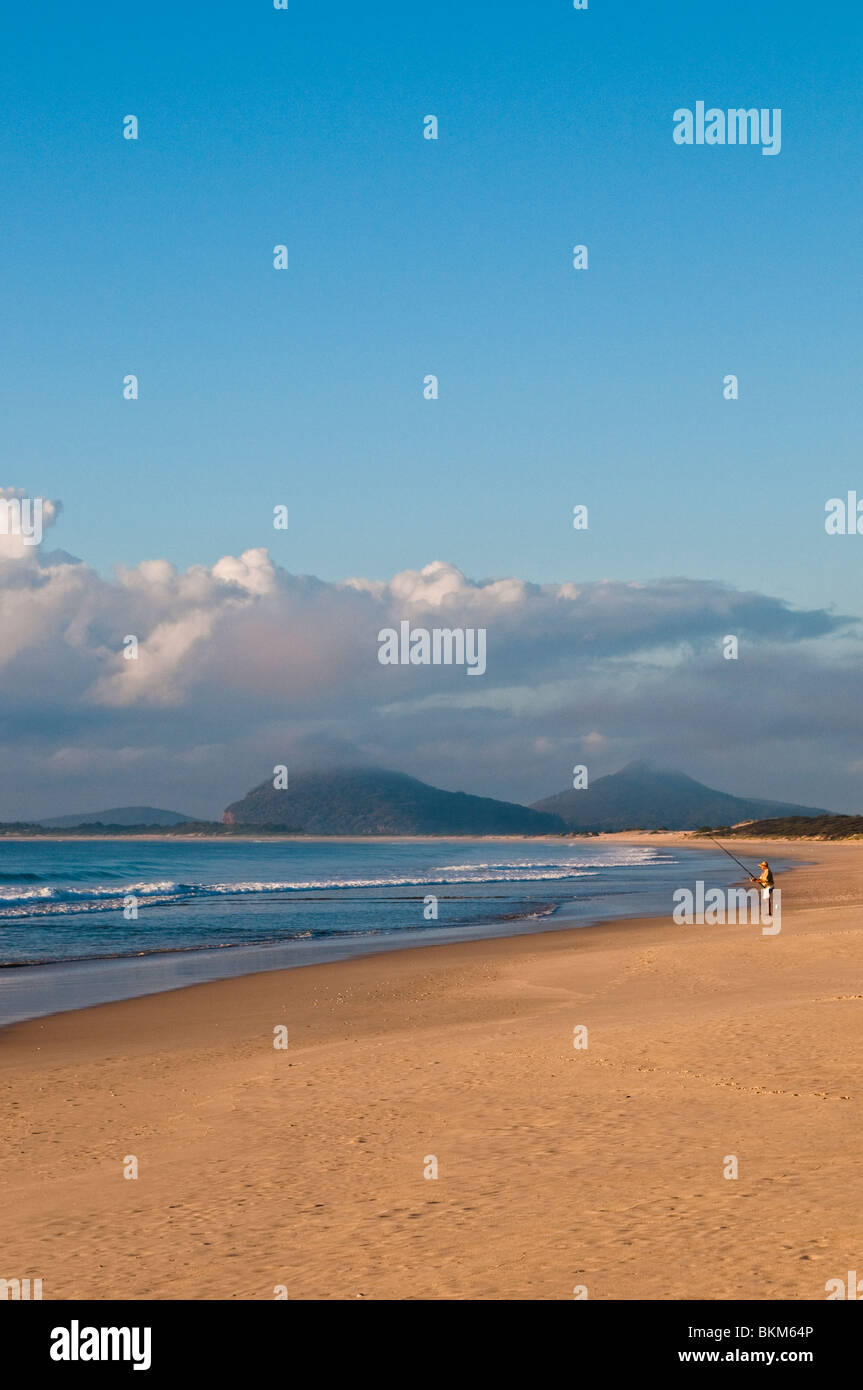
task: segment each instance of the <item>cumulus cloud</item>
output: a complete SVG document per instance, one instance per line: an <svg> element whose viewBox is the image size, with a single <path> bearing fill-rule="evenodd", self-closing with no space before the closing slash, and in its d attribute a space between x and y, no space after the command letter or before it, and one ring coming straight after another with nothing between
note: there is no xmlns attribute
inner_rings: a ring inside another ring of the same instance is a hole
<svg viewBox="0 0 863 1390"><path fill-rule="evenodd" d="M475 580L440 561L380 581L354 577L334 584L278 569L264 548L182 571L159 558L105 579L84 564L22 544L0 554L0 691L5 713L4 759L10 772L0 803L3 818L145 801L213 816L278 763L360 760L395 766L443 785L527 800L566 786L569 766L589 754L605 772L630 755L651 753L695 773L723 767L732 721L744 708L754 741L734 740L740 767L775 736L796 739L801 750L826 749L809 699L824 699L825 683L845 700L857 662L838 639L855 642L853 620L819 609L799 610L776 598L710 582L675 579L647 584L616 581L540 585L515 577ZM377 633L405 619L415 627L485 627L487 634L487 673L474 680L459 666L381 666ZM741 660L724 661L720 646L727 633L739 637ZM745 790L780 795L779 784L752 776ZM130 637L137 640L137 660L125 659Z"/></svg>

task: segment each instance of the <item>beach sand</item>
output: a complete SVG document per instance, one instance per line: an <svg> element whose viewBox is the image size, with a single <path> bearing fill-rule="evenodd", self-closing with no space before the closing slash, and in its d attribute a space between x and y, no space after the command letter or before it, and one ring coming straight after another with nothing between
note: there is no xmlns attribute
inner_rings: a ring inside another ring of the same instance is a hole
<svg viewBox="0 0 863 1390"><path fill-rule="evenodd" d="M824 1299L826 1281L863 1266L863 844L772 844L767 853L811 861L783 876L782 932L765 937L757 926L679 926L657 919L408 951L214 983L16 1025L0 1033L2 1277L42 1278L44 1298L272 1299L281 1284L292 1299L568 1299L583 1285L592 1299ZM278 1024L290 1030L287 1052L272 1046ZM578 1024L589 1028L587 1051L572 1047ZM736 842L733 851L760 859L764 848ZM139 1178L124 1179L124 1161L137 1156ZM432 1155L438 1179L423 1177ZM739 1177L723 1176L734 1155Z"/></svg>

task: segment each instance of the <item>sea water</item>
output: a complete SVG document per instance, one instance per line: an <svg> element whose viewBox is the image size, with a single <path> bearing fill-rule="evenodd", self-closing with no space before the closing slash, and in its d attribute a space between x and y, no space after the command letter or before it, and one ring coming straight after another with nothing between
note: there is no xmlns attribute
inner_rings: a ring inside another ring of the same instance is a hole
<svg viewBox="0 0 863 1390"><path fill-rule="evenodd" d="M0 842L0 1023L244 973L313 963L392 948L581 925L622 916L671 914L673 891L699 877L709 883L728 884L737 872L717 850L615 842L524 840L212 841L167 838L160 840L8 840Z"/></svg>

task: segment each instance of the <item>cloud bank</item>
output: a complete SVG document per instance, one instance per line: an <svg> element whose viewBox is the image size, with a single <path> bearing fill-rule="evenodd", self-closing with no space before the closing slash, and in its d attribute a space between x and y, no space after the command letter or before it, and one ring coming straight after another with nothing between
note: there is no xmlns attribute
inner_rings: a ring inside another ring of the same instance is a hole
<svg viewBox="0 0 863 1390"><path fill-rule="evenodd" d="M512 577L476 581L440 560L382 581L354 577L336 584L278 569L264 548L182 571L158 558L106 579L73 557L0 534L0 692L3 764L0 817L7 820L122 804L156 804L211 817L282 763L295 766L350 761L393 766L450 788L526 801L564 788L574 762L586 762L595 776L645 754L733 790L857 809L863 805L853 764L859 739L857 638L855 620L825 611L794 609L780 599L705 581L601 582L543 585ZM378 660L378 633L406 619L414 626L486 628L487 671L471 681L462 666L382 666ZM723 659L723 638L737 636L739 659ZM55 520L60 506L46 503L46 524Z"/></svg>

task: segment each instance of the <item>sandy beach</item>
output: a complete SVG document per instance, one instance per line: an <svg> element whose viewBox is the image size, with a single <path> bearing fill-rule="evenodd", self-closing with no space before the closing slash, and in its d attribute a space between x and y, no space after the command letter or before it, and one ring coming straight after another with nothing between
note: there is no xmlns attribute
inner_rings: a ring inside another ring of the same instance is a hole
<svg viewBox="0 0 863 1390"><path fill-rule="evenodd" d="M807 861L782 877L782 933L765 937L757 926L675 926L670 917L413 950L214 983L15 1025L0 1034L4 1123L0 1143L5 1212L2 1277L42 1278L44 1298L272 1299L281 1285L292 1299L571 1299L581 1285L592 1299L823 1299L825 1282L863 1265L860 1140L863 1111L863 844L770 844L767 854ZM734 852L761 858L765 846L734 842ZM578 1026L589 1029L586 1051L572 1046ZM277 1027L288 1028L288 1050L273 1047ZM138 1179L123 1178L131 1155L138 1161ZM739 1176L725 1177L733 1155Z"/></svg>

